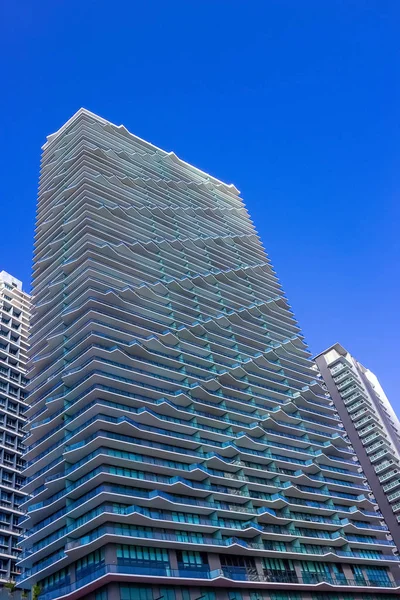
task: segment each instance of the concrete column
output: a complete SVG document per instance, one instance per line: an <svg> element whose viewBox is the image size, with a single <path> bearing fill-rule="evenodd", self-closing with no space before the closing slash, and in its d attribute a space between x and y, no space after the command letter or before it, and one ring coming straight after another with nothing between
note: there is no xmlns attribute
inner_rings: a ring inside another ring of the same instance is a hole
<svg viewBox="0 0 400 600"><path fill-rule="evenodd" d="M107 544L105 547L105 553L104 551L105 560L105 564L108 565L116 565L117 563L117 550L115 545L111 544Z"/></svg>
<svg viewBox="0 0 400 600"><path fill-rule="evenodd" d="M221 568L221 562L218 554L214 553L208 553L208 555L207 556L210 570L220 570Z"/></svg>
<svg viewBox="0 0 400 600"><path fill-rule="evenodd" d="M228 594L226 589L220 589L216 590L216 600L229 600Z"/></svg>
<svg viewBox="0 0 400 600"><path fill-rule="evenodd" d="M341 564L344 575L348 580L354 580L355 578L355 577L350 565L345 563L343 563Z"/></svg>
<svg viewBox="0 0 400 600"><path fill-rule="evenodd" d="M120 597L119 584L115 582L111 582L107 587L107 596L108 600L120 600Z"/></svg>
<svg viewBox="0 0 400 600"><path fill-rule="evenodd" d="M176 588L175 595L175 600L182 600L182 591L178 588Z"/></svg>
<svg viewBox="0 0 400 600"><path fill-rule="evenodd" d="M260 557L254 557L257 574L259 576L260 580L263 580L264 578L264 570L262 560Z"/></svg>
<svg viewBox="0 0 400 600"><path fill-rule="evenodd" d="M293 561L295 572L299 580L300 583L302 580L303 575L302 574L302 570L299 562L297 561Z"/></svg>
<svg viewBox="0 0 400 600"><path fill-rule="evenodd" d="M75 564L71 564L68 569L68 570L70 581L71 584L75 583L76 579Z"/></svg>
<svg viewBox="0 0 400 600"><path fill-rule="evenodd" d="M170 566L171 570L178 570L178 565L176 551L171 549L168 550Z"/></svg>

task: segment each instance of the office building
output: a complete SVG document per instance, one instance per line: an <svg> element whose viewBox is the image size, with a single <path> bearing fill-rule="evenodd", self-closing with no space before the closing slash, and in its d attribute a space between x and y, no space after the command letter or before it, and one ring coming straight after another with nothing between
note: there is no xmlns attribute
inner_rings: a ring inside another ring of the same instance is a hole
<svg viewBox="0 0 400 600"><path fill-rule="evenodd" d="M82 109L44 144L40 179L33 284L34 310L31 335L26 484L28 494L21 586L40 585L40 600L87 598L91 600L314 600L325 598L364 600L399 592L398 556L356 460L334 405L321 387L301 332L236 187L224 183L119 127Z"/></svg>
<svg viewBox="0 0 400 600"><path fill-rule="evenodd" d="M0 316L1 320L0 341L0 589L15 580L19 572L16 563L20 554L18 537L21 531L18 522L23 513L20 507L27 495L21 491L23 483L21 472L23 468L22 451L23 427L26 421L24 414L26 406L25 400L26 370L30 305L30 297L22 289L22 282L2 270L0 276Z"/></svg>
<svg viewBox="0 0 400 600"><path fill-rule="evenodd" d="M315 358L323 376L328 390L346 429L364 472L367 476L373 494L376 499L396 545L400 548L400 423L376 376L359 362L342 346L337 343Z"/></svg>

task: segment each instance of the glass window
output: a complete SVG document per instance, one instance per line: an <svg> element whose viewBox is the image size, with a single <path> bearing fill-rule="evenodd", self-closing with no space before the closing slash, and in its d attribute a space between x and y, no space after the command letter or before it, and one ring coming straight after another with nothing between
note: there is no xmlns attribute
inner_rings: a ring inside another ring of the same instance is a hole
<svg viewBox="0 0 400 600"><path fill-rule="evenodd" d="M158 587L140 586L125 584L120 584L119 588L120 594L120 600L176 600L177 597L176 592L176 588L170 586L166 587ZM182 589L182 600L190 600L190 591ZM215 600L211 596L208 600Z"/></svg>
<svg viewBox="0 0 400 600"><path fill-rule="evenodd" d="M369 582L379 585L380 584L382 585L386 583L390 583L390 579L386 569L383 567L365 567L365 572Z"/></svg>
<svg viewBox="0 0 400 600"><path fill-rule="evenodd" d="M208 565L207 558L206 554L201 552L193 551L177 551L177 561L185 566L195 567L199 567L204 565Z"/></svg>
<svg viewBox="0 0 400 600"><path fill-rule="evenodd" d="M120 585L120 600L154 600L153 590L150 588L140 587L125 585Z"/></svg>
<svg viewBox="0 0 400 600"><path fill-rule="evenodd" d="M95 551L80 559L76 563L76 573L77 577L82 576L85 572L95 570L104 564L104 548Z"/></svg>
<svg viewBox="0 0 400 600"><path fill-rule="evenodd" d="M164 548L146 547L131 545L117 545L117 557L119 560L139 563L158 563L169 564L169 560L168 551Z"/></svg>

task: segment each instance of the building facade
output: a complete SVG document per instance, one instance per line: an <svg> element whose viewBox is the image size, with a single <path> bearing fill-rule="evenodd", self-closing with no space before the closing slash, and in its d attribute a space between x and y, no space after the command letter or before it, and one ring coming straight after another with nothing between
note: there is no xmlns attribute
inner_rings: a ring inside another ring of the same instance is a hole
<svg viewBox="0 0 400 600"><path fill-rule="evenodd" d="M352 444L356 450L362 469L367 476L373 494L377 501L397 547L400 547L400 423L376 376L359 362L340 344L336 344L315 358L323 376L328 390L345 426Z"/></svg>
<svg viewBox="0 0 400 600"><path fill-rule="evenodd" d="M321 386L302 335L236 187L224 183L82 108L44 144L39 191L33 286L35 311L32 317L26 478L27 507L23 545L21 587L41 586L40 600L87 598L91 600L295 600L341 599L364 600L399 593L398 557L332 402Z"/></svg>
<svg viewBox="0 0 400 600"><path fill-rule="evenodd" d="M22 440L24 435L23 428L26 422L25 412L26 406L25 397L29 318L30 312L30 297L22 289L22 283L4 271L0 271L0 317L1 321L0 340L0 589L5 583L14 582L20 570L16 565L20 552L18 535L22 532L18 522L23 514L21 506L27 495L22 491L23 481L21 474L24 464L22 458L23 449Z"/></svg>

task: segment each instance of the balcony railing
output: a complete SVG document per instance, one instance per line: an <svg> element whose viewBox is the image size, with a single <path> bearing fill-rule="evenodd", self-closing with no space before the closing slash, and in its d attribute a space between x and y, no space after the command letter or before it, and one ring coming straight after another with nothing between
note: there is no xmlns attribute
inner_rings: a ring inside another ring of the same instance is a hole
<svg viewBox="0 0 400 600"><path fill-rule="evenodd" d="M112 578L125 579L126 576L148 577L150 581L154 578L159 578L212 581L223 578L238 582L274 584L275 589L284 588L296 584L304 586L326 585L333 587L385 588L390 589L396 589L400 587L400 582L392 581L387 578L369 580L365 578L347 579L343 576L336 576L313 574L306 574L299 576L293 573L274 575L266 573L262 574L253 569L225 567L213 570L183 568L177 569L172 569L168 566L122 565L108 564L99 567L88 575L72 583L40 595L42 600L54 600L65 596L69 596L87 585L108 575Z"/></svg>

